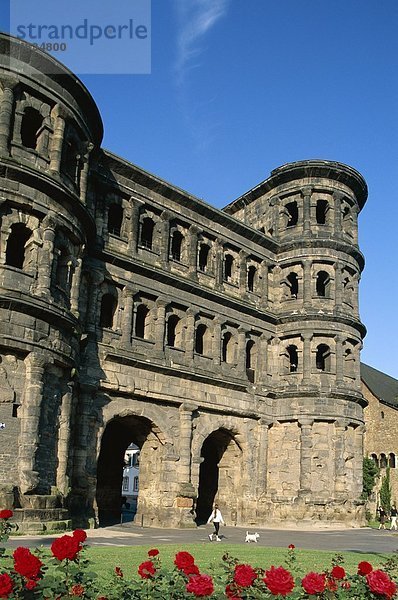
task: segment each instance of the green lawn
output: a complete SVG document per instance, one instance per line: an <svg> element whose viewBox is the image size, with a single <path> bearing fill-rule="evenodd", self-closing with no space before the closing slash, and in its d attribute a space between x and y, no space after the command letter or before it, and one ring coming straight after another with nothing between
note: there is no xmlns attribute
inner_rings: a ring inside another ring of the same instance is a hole
<svg viewBox="0 0 398 600"><path fill-rule="evenodd" d="M166 566L171 566L176 552L182 550L190 552L195 558L196 563L202 572L208 572L212 565L217 565L226 551L243 563L249 563L253 566L267 568L271 566L286 566L287 550L283 548L269 548L252 545L227 544L223 543L219 545L206 543L201 544L175 545L163 545L159 547L162 563ZM92 562L93 569L100 578L106 577L117 566L121 567L127 577L137 574L138 565L147 558L147 552L152 546L135 546L133 547L93 547L87 549L86 555ZM298 571L303 574L311 570L320 571L330 567L332 559L337 552L306 550L295 549ZM387 554L343 552L345 569L352 574L356 573L358 562L365 560L371 563L375 567L380 567L392 554Z"/></svg>

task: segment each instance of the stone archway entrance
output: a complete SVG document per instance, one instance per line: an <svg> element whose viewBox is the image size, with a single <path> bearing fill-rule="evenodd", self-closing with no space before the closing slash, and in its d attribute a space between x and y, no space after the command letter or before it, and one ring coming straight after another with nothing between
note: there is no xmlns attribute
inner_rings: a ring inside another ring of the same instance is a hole
<svg viewBox="0 0 398 600"><path fill-rule="evenodd" d="M242 451L233 434L228 430L221 428L208 435L202 446L201 455L203 461L200 466L198 496L196 507L197 524L205 523L210 515L215 501L219 501L224 518L231 519L231 515L236 514L237 506L237 498L242 495L236 487L240 479L242 467L241 463Z"/></svg>
<svg viewBox="0 0 398 600"><path fill-rule="evenodd" d="M108 423L103 435L97 465L97 480L96 497L99 525L104 526L120 523L122 506L122 488L124 457L127 447L133 442L140 450L139 482L137 519L141 520L148 503L156 504L157 498L155 491L160 478L162 443L160 439L160 433L151 421L145 418L132 415L122 417L118 416Z"/></svg>

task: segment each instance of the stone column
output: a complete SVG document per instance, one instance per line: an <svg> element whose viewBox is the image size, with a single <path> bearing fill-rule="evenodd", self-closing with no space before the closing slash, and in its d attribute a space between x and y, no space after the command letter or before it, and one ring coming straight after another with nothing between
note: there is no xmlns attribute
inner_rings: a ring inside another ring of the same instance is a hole
<svg viewBox="0 0 398 600"><path fill-rule="evenodd" d="M268 371L270 372L272 379L274 385L278 385L279 381L280 372L279 371L279 360L280 340L278 337L270 338L269 349L271 355L271 359L268 354L269 359L270 358Z"/></svg>
<svg viewBox="0 0 398 600"><path fill-rule="evenodd" d="M299 495L303 496L311 494L312 482L312 454L313 446L312 433L313 419L309 418L303 418L298 421L301 429L300 442L300 484Z"/></svg>
<svg viewBox="0 0 398 600"><path fill-rule="evenodd" d="M354 453L355 451L353 466L353 486L351 494L352 499L357 500L360 496L362 492L363 465L364 447L364 441L365 425L360 425L355 428L353 432L354 436Z"/></svg>
<svg viewBox="0 0 398 600"><path fill-rule="evenodd" d="M58 448L57 452L58 462L56 481L57 488L65 495L67 495L70 486L70 482L68 472L69 450L71 430L71 416L73 397L74 382L70 381L67 385L68 391L64 393L62 399L59 419Z"/></svg>
<svg viewBox="0 0 398 600"><path fill-rule="evenodd" d="M39 428L41 411L44 389L44 383L43 379L46 365L51 361L45 354L37 352L31 352L25 360L26 367L25 384L25 390L22 403L21 422L18 466L20 483L20 487L22 494L35 492L39 484L39 473L36 469L36 454L39 446L40 434Z"/></svg>
<svg viewBox="0 0 398 600"><path fill-rule="evenodd" d="M335 307L337 310L341 310L343 301L343 294L342 271L342 267L340 263L336 262L334 266L335 268Z"/></svg>
<svg viewBox="0 0 398 600"><path fill-rule="evenodd" d="M311 235L311 204L312 186L304 186L301 191L303 199L303 232L305 236Z"/></svg>
<svg viewBox="0 0 398 600"><path fill-rule="evenodd" d="M159 297L156 302L157 314L156 312L155 331L155 348L157 351L164 352L165 327L165 322L167 301Z"/></svg>
<svg viewBox="0 0 398 600"><path fill-rule="evenodd" d="M160 227L161 227L160 252L160 258L161 264L164 269L169 269L169 255L170 233L170 215L168 211L163 211L161 215Z"/></svg>
<svg viewBox="0 0 398 600"><path fill-rule="evenodd" d="M334 233L338 235L342 233L342 213L341 206L343 194L337 191L333 193L334 205Z"/></svg>
<svg viewBox="0 0 398 600"><path fill-rule="evenodd" d="M337 499L346 497L347 491L345 465L345 439L348 423L345 419L335 420L335 473L334 484L335 495Z"/></svg>
<svg viewBox="0 0 398 600"><path fill-rule="evenodd" d="M125 286L123 293L124 306L123 311L122 337L121 339L123 346L127 347L131 347L132 327L133 312L134 296L134 289L130 286Z"/></svg>
<svg viewBox="0 0 398 600"><path fill-rule="evenodd" d="M50 297L51 289L51 279L54 257L54 245L56 225L55 216L53 213L49 213L43 221L42 228L43 228L42 245L39 250L38 259L38 275L36 293L40 296L48 298Z"/></svg>
<svg viewBox="0 0 398 600"><path fill-rule="evenodd" d="M260 301L262 309L268 307L268 279L269 267L267 261L263 260L260 266L260 272L259 274L262 284L260 292L261 296L261 301Z"/></svg>
<svg viewBox="0 0 398 600"><path fill-rule="evenodd" d="M312 270L312 264L310 260L303 260L303 296L304 308L311 308L312 304L312 276L311 278Z"/></svg>
<svg viewBox="0 0 398 600"><path fill-rule="evenodd" d="M245 375L246 371L246 330L242 326L238 330L238 340L237 349L238 355L235 362L236 362L238 371Z"/></svg>
<svg viewBox="0 0 398 600"><path fill-rule="evenodd" d="M80 291L82 272L82 259L80 258L74 261L74 267L72 276L71 287L71 311L77 318L80 316L79 307L79 301ZM82 250L85 248L83 246Z"/></svg>
<svg viewBox="0 0 398 600"><path fill-rule="evenodd" d="M199 230L194 224L189 228L188 247L188 258L189 278L197 280L197 265L198 243L198 234Z"/></svg>
<svg viewBox="0 0 398 600"><path fill-rule="evenodd" d="M11 126L14 103L14 94L13 90L18 81L11 78L2 78L1 81L3 92L0 103L0 153L4 155L9 155L9 142L12 136Z"/></svg>
<svg viewBox="0 0 398 600"><path fill-rule="evenodd" d="M180 486L187 487L187 485L191 487L193 492L191 477L191 453L192 431L192 424L193 412L199 408L195 405L187 403L180 404L179 411L180 417L179 422L180 426L179 431L179 453L180 457L179 462L179 478Z"/></svg>
<svg viewBox="0 0 398 600"><path fill-rule="evenodd" d="M222 288L223 280L223 268L224 266L223 261L224 257L223 246L223 240L219 240L217 239L214 244L214 254L215 258L214 263L215 287L218 290Z"/></svg>
<svg viewBox="0 0 398 600"><path fill-rule="evenodd" d="M340 335L335 335L336 349L336 383L339 387L339 385L343 385L344 381L344 363L343 348L343 344L344 338Z"/></svg>
<svg viewBox="0 0 398 600"><path fill-rule="evenodd" d="M359 210L355 205L352 209L352 231L353 243L357 245L358 243L358 214Z"/></svg>
<svg viewBox="0 0 398 600"><path fill-rule="evenodd" d="M213 322L212 343L212 348L213 364L219 366L221 363L221 323L220 319L216 318Z"/></svg>
<svg viewBox="0 0 398 600"><path fill-rule="evenodd" d="M186 357L191 365L193 358L195 346L195 309L190 308L186 311L185 324L185 353Z"/></svg>
<svg viewBox="0 0 398 600"><path fill-rule="evenodd" d="M95 333L97 325L99 313L98 306L98 302L100 290L100 286L104 280L104 275L100 272L92 269L89 273L90 280L89 295L89 300L86 321L87 319L87 332L91 333Z"/></svg>
<svg viewBox="0 0 398 600"><path fill-rule="evenodd" d="M245 251L241 250L239 253L239 290L241 297L245 296L247 289L247 260L248 256Z"/></svg>
<svg viewBox="0 0 398 600"><path fill-rule="evenodd" d="M130 220L129 220L127 236L128 236L128 251L130 255L135 255L137 251L137 248L139 240L139 224L140 210L145 203L132 197L130 199Z"/></svg>
<svg viewBox="0 0 398 600"><path fill-rule="evenodd" d="M80 490L88 489L88 480L86 470L88 451L93 442L92 439L93 433L90 425L94 402L94 395L96 391L96 387L81 383L77 411L77 415L75 427L76 433L74 444L74 459L73 472L74 486Z"/></svg>
<svg viewBox="0 0 398 600"><path fill-rule="evenodd" d="M353 311L355 316L358 317L359 313L359 306L358 291L359 287L360 275L361 274L357 273L353 276L352 281L353 290L352 293L352 299Z"/></svg>
<svg viewBox="0 0 398 600"><path fill-rule="evenodd" d="M311 333L306 332L301 334L303 341L303 384L308 385L311 383L312 361L311 345L312 337Z"/></svg>
<svg viewBox="0 0 398 600"><path fill-rule="evenodd" d="M257 499L265 495L267 491L267 479L268 457L268 444L269 430L272 425L272 422L264 418L260 418L258 422L258 452L257 467L258 465L257 474Z"/></svg>
<svg viewBox="0 0 398 600"><path fill-rule="evenodd" d="M80 182L79 186L80 194L80 199L83 204L86 204L88 183L88 178L90 166L90 155L95 145L91 143L87 143L85 151L82 157L82 162L83 166L80 173Z"/></svg>
<svg viewBox="0 0 398 600"><path fill-rule="evenodd" d="M62 152L63 148L65 129L67 114L64 108L58 105L54 110L55 123L50 152L50 171L59 174L61 169Z"/></svg>
<svg viewBox="0 0 398 600"><path fill-rule="evenodd" d="M268 348L271 335L267 333L263 333L258 341L257 362L256 366L258 375L257 376L259 383L268 384Z"/></svg>

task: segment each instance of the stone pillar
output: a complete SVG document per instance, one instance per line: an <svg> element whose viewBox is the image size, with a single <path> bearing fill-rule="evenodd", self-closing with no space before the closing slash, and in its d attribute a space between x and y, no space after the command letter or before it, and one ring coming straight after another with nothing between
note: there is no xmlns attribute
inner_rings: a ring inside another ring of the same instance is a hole
<svg viewBox="0 0 398 600"><path fill-rule="evenodd" d="M303 232L305 236L311 235L311 204L312 186L304 186L301 191L303 199Z"/></svg>
<svg viewBox="0 0 398 600"><path fill-rule="evenodd" d="M342 213L341 206L343 194L337 191L333 193L334 205L334 233L338 235L342 233Z"/></svg>
<svg viewBox="0 0 398 600"><path fill-rule="evenodd" d="M192 424L193 412L199 408L195 405L186 403L180 405L179 411L180 417L179 421L180 425L179 432L179 452L180 458L178 467L180 487L182 486L186 487L188 485L193 488L191 480L191 453L192 431Z"/></svg>
<svg viewBox="0 0 398 600"><path fill-rule="evenodd" d="M86 204L87 196L88 181L88 177L90 166L90 154L94 148L94 144L90 143L86 143L86 149L82 157L82 168L80 174L80 182L79 186L80 194L80 199L83 204Z"/></svg>
<svg viewBox="0 0 398 600"><path fill-rule="evenodd" d="M248 256L246 252L242 250L239 253L239 290L241 297L245 296L247 289L247 260Z"/></svg>
<svg viewBox="0 0 398 600"><path fill-rule="evenodd" d="M279 374L280 376L279 367L279 360L280 340L278 337L270 338L269 349L271 356L271 358L268 354L268 358L270 358L268 370L271 375L274 386L279 383Z"/></svg>
<svg viewBox="0 0 398 600"><path fill-rule="evenodd" d="M263 260L261 263L259 276L262 283L261 290L260 289L261 299L260 303L262 308L266 308L268 305L268 281L269 267L267 261Z"/></svg>
<svg viewBox="0 0 398 600"><path fill-rule="evenodd" d="M80 291L82 272L82 259L80 258L74 261L74 267L72 276L71 287L71 301L70 303L71 307L71 311L77 318L80 316L79 309L79 303Z"/></svg>
<svg viewBox="0 0 398 600"><path fill-rule="evenodd" d="M312 264L310 260L303 260L303 296L304 308L311 308L312 304L312 279L311 274L312 276Z"/></svg>
<svg viewBox="0 0 398 600"><path fill-rule="evenodd" d="M303 496L311 494L312 482L312 456L313 444L312 433L313 419L309 418L303 418L298 421L301 429L300 442L300 484L299 495Z"/></svg>
<svg viewBox="0 0 398 600"><path fill-rule="evenodd" d="M355 205L352 209L352 229L353 243L357 245L358 245L358 216L359 210Z"/></svg>
<svg viewBox="0 0 398 600"><path fill-rule="evenodd" d="M360 498L362 491L363 469L364 441L365 425L360 425L355 428L353 432L354 436L354 448L353 477L352 499L356 500Z"/></svg>
<svg viewBox="0 0 398 600"><path fill-rule="evenodd" d="M342 271L342 267L340 263L336 262L334 266L335 268L335 307L337 310L341 310L343 301L343 294Z"/></svg>
<svg viewBox="0 0 398 600"><path fill-rule="evenodd" d="M257 367L257 378L258 382L264 384L268 384L268 362L269 364L268 355L268 348L271 335L267 333L263 333L258 341L257 362L256 369Z"/></svg>
<svg viewBox="0 0 398 600"><path fill-rule="evenodd" d="M26 367L25 390L22 404L20 438L18 464L21 494L23 494L35 492L39 483L39 473L36 469L36 454L39 446L40 434L39 427L44 388L44 383L43 379L46 365L51 361L48 357L38 352L31 352L25 360Z"/></svg>
<svg viewBox="0 0 398 600"><path fill-rule="evenodd" d="M165 326L165 322L167 301L159 297L156 302L157 314L156 312L155 331L155 349L158 351L163 352L164 350Z"/></svg>
<svg viewBox="0 0 398 600"><path fill-rule="evenodd" d="M130 286L125 286L123 293L124 306L123 311L122 336L121 340L123 345L127 347L131 346L132 329L132 325L134 302L134 289Z"/></svg>
<svg viewBox="0 0 398 600"><path fill-rule="evenodd" d="M87 323L86 327L88 333L95 333L98 321L99 312L98 308L98 302L100 290L100 286L104 280L104 275L100 272L92 269L89 273L90 281L89 294L89 298L87 314Z"/></svg>
<svg viewBox="0 0 398 600"><path fill-rule="evenodd" d="M50 171L60 174L64 138L67 113L59 104L54 111L55 123L50 152Z"/></svg>
<svg viewBox="0 0 398 600"><path fill-rule="evenodd" d="M311 383L312 361L311 345L312 337L311 333L306 332L301 334L303 341L303 384L308 385Z"/></svg>
<svg viewBox="0 0 398 600"><path fill-rule="evenodd" d="M169 269L169 255L170 233L170 213L166 210L162 212L161 217L160 225L161 229L160 248L160 258L161 264L164 269Z"/></svg>
<svg viewBox="0 0 398 600"><path fill-rule="evenodd" d="M245 375L246 371L246 330L242 326L238 330L238 337L237 352L238 354L236 358L237 367L238 371Z"/></svg>
<svg viewBox="0 0 398 600"><path fill-rule="evenodd" d="M38 275L36 291L37 295L48 298L50 297L51 289L51 279L54 257L54 245L56 225L55 216L53 213L49 213L45 218L42 225L43 230L43 234L42 238L43 242L38 254Z"/></svg>
<svg viewBox="0 0 398 600"><path fill-rule="evenodd" d="M65 495L67 495L70 486L70 482L68 472L69 450L71 430L71 417L73 397L74 382L70 381L67 385L68 391L63 394L61 405L59 420L58 447L57 453L58 463L56 478L56 484L58 489Z"/></svg>
<svg viewBox="0 0 398 600"><path fill-rule="evenodd" d="M258 465L257 474L257 487L256 494L258 499L266 494L267 490L267 479L268 457L268 444L269 430L272 425L272 422L264 418L260 418L258 422L258 452L257 467Z"/></svg>
<svg viewBox="0 0 398 600"><path fill-rule="evenodd" d="M353 290L352 293L352 302L354 315L357 317L359 316L359 302L358 293L359 287L360 275L361 274L357 273L353 276L352 281Z"/></svg>
<svg viewBox="0 0 398 600"><path fill-rule="evenodd" d="M130 255L135 255L137 251L137 248L139 240L139 224L140 210L145 203L132 197L130 199L130 220L129 220L127 236L128 236L128 251Z"/></svg>
<svg viewBox="0 0 398 600"><path fill-rule="evenodd" d="M9 155L9 142L12 136L11 126L14 103L14 94L13 90L18 81L9 78L2 79L1 82L3 92L0 103L0 153L4 155Z"/></svg>
<svg viewBox="0 0 398 600"><path fill-rule="evenodd" d="M344 419L335 421L335 468L334 489L336 498L341 499L346 496L347 492L345 465L345 439L348 425L348 421Z"/></svg>
<svg viewBox="0 0 398 600"><path fill-rule="evenodd" d="M88 451L92 443L93 435L90 424L93 411L94 397L96 390L95 386L88 385L81 383L77 411L76 426L75 424L76 434L74 444L74 459L73 472L74 486L79 490L84 490L88 488L89 484L86 469Z"/></svg>
<svg viewBox="0 0 398 600"><path fill-rule="evenodd" d="M336 385L343 385L344 381L344 365L343 344L344 338L340 335L335 335L336 349Z"/></svg>
<svg viewBox="0 0 398 600"><path fill-rule="evenodd" d="M187 360L191 363L193 359L194 352L195 346L195 314L196 314L194 309L189 308L186 312L185 325L185 352Z"/></svg>
<svg viewBox="0 0 398 600"><path fill-rule="evenodd" d="M197 280L197 266L198 244L198 234L199 230L194 224L189 228L188 247L188 258L189 278Z"/></svg>
<svg viewBox="0 0 398 600"><path fill-rule="evenodd" d="M221 321L217 318L213 321L212 344L212 348L213 364L219 366L221 363Z"/></svg>
<svg viewBox="0 0 398 600"><path fill-rule="evenodd" d="M224 266L223 262L224 258L223 245L223 240L219 240L217 239L214 244L214 252L215 258L214 263L215 289L219 290L222 288L223 280L223 270Z"/></svg>

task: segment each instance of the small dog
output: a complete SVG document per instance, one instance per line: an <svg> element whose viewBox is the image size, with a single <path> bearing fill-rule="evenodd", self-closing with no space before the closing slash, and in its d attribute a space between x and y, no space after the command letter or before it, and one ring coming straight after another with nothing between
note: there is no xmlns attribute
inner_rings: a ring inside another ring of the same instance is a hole
<svg viewBox="0 0 398 600"><path fill-rule="evenodd" d="M250 542L254 542L257 543L259 536L259 535L257 532L253 534L251 534L247 531L246 533L245 542L250 543Z"/></svg>

